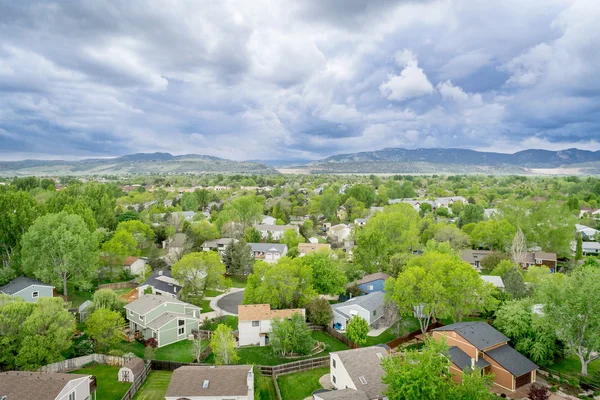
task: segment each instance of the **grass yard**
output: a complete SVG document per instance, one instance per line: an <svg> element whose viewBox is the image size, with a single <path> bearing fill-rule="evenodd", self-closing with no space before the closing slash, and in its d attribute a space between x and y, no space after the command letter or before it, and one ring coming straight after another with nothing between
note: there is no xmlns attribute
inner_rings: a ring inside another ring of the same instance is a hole
<svg viewBox="0 0 600 400"><path fill-rule="evenodd" d="M276 399L277 396L274 383L272 378L268 376L264 376L259 374L255 372L255 393L254 400L267 400Z"/></svg>
<svg viewBox="0 0 600 400"><path fill-rule="evenodd" d="M193 357L191 353L192 342L187 340L183 340L160 348L157 348L155 358L157 360L183 362L193 362ZM128 342L122 341L111 349L118 349L124 353L132 352L139 357L144 358L144 345L136 341L132 342Z"/></svg>
<svg viewBox="0 0 600 400"><path fill-rule="evenodd" d="M165 371L151 371L146 380L142 386L135 395L134 400L164 400L165 395L173 372Z"/></svg>
<svg viewBox="0 0 600 400"><path fill-rule="evenodd" d="M205 297L216 297L224 293L216 290L206 290L204 294Z"/></svg>
<svg viewBox="0 0 600 400"><path fill-rule="evenodd" d="M283 400L302 400L310 396L314 391L322 388L322 387L318 380L325 374L329 373L329 368L325 367L303 372L284 375L278 377L277 380L278 384Z"/></svg>
<svg viewBox="0 0 600 400"><path fill-rule="evenodd" d="M555 363L548 367L550 369L559 372L567 374L579 374L581 371L581 362L577 356L571 356L571 357L563 359ZM600 372L600 360L596 360L588 364L588 374L591 376L597 376Z"/></svg>
<svg viewBox="0 0 600 400"><path fill-rule="evenodd" d="M226 277L231 280L232 284L232 287L239 288L245 288L247 280L247 276L231 275Z"/></svg>
<svg viewBox="0 0 600 400"><path fill-rule="evenodd" d="M210 322L210 324L206 327L202 327L201 325L201 329L205 329L213 331L217 328L219 324L224 324L230 326L233 330L237 330L238 328L238 318L237 316L233 316L227 315L215 320L217 321L215 322Z"/></svg>
<svg viewBox="0 0 600 400"><path fill-rule="evenodd" d="M134 288L125 288L121 289L115 289L113 290L116 294L120 296L126 294L130 293Z"/></svg>
<svg viewBox="0 0 600 400"><path fill-rule="evenodd" d="M201 312L202 313L207 313L213 311L214 311L210 306L210 300L207 300L205 299L200 302Z"/></svg>
<svg viewBox="0 0 600 400"><path fill-rule="evenodd" d="M70 287L68 289L68 301L71 302L71 307L75 308L78 307L87 300L91 300L93 295L93 291L80 291Z"/></svg>
<svg viewBox="0 0 600 400"><path fill-rule="evenodd" d="M379 335L374 337L368 336L367 341L364 347L387 343L399 337L419 329L419 324L417 319L411 316L407 316L402 318L402 323L404 324L403 329L400 330L399 335L396 329L390 328L386 330Z"/></svg>
<svg viewBox="0 0 600 400"><path fill-rule="evenodd" d="M73 371L70 373L77 374L85 374L94 375L97 380L97 398L105 400L120 400L127 391L131 385L131 383L125 382L118 382L118 372L120 368L116 366L103 365L99 364L84 368L79 370Z"/></svg>

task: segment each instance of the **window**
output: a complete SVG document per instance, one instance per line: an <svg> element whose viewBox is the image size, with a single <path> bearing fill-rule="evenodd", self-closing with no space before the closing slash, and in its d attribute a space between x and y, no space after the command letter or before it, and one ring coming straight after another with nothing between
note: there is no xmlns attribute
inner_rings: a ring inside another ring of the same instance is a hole
<svg viewBox="0 0 600 400"><path fill-rule="evenodd" d="M252 327L258 327L259 325L259 321L252 321Z"/></svg>
<svg viewBox="0 0 600 400"><path fill-rule="evenodd" d="M367 384L367 381L365 377L363 376L359 376L359 379L362 384L365 385Z"/></svg>
<svg viewBox="0 0 600 400"><path fill-rule="evenodd" d="M157 332L155 331L153 331L153 338L156 339L157 339Z"/></svg>
<svg viewBox="0 0 600 400"><path fill-rule="evenodd" d="M539 265L540 264L542 264L542 259L537 259L536 257L535 262L535 263Z"/></svg>
<svg viewBox="0 0 600 400"><path fill-rule="evenodd" d="M332 381L335 385L336 383L336 378L333 374L332 376Z"/></svg>
<svg viewBox="0 0 600 400"><path fill-rule="evenodd" d="M373 312L373 316L376 316L377 311L375 309Z"/></svg>
<svg viewBox="0 0 600 400"><path fill-rule="evenodd" d="M143 315L139 315L139 318L142 322L144 320L144 316Z"/></svg>
<svg viewBox="0 0 600 400"><path fill-rule="evenodd" d="M182 335L185 334L185 320L180 319L179 321L178 319L178 335Z"/></svg>
<svg viewBox="0 0 600 400"><path fill-rule="evenodd" d="M133 316L134 312L133 314L133 311L130 310L129 313L130 316Z"/></svg>
<svg viewBox="0 0 600 400"><path fill-rule="evenodd" d="M70 400L74 400L76 399L75 394L75 392L71 392L73 393L70 393L68 399Z"/></svg>
<svg viewBox="0 0 600 400"><path fill-rule="evenodd" d="M374 287L372 286L374 285L368 285L367 288L368 290L372 291Z"/></svg>
<svg viewBox="0 0 600 400"><path fill-rule="evenodd" d="M333 368L336 368L336 360L334 359L332 359L332 364Z"/></svg>
<svg viewBox="0 0 600 400"><path fill-rule="evenodd" d="M38 291L34 291L33 293L32 291L32 298L35 298L39 297L39 293Z"/></svg>
<svg viewBox="0 0 600 400"><path fill-rule="evenodd" d="M209 380L204 380L203 383L203 389L207 389L209 386Z"/></svg>

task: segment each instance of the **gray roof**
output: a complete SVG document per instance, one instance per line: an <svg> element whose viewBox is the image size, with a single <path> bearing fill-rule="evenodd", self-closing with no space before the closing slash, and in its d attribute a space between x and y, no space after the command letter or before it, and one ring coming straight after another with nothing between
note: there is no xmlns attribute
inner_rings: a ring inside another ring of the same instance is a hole
<svg viewBox="0 0 600 400"><path fill-rule="evenodd" d="M209 397L213 398L247 396L248 392L248 387L247 383L248 375L253 367L249 365L237 365L235 366L185 366L175 369L171 378L166 394L167 397L183 398L184 397ZM208 387L204 388L203 385L204 381L208 381Z"/></svg>
<svg viewBox="0 0 600 400"><path fill-rule="evenodd" d="M176 233L169 243L170 248L171 247L182 247L186 244L187 238L186 234L182 233Z"/></svg>
<svg viewBox="0 0 600 400"><path fill-rule="evenodd" d="M465 339L479 350L484 350L492 346L509 341L509 339L504 335L485 322L477 321L471 322L460 322L433 329L436 331L454 331L460 334Z"/></svg>
<svg viewBox="0 0 600 400"><path fill-rule="evenodd" d="M232 241L237 244L238 240L237 239L231 238L220 238L218 239L205 241L202 245L202 247L215 248L219 246L220 245L227 245L231 243Z"/></svg>
<svg viewBox="0 0 600 400"><path fill-rule="evenodd" d="M284 231L288 229L297 230L297 226L293 225L276 225L262 224L258 224L254 226L256 227L255 228L260 231Z"/></svg>
<svg viewBox="0 0 600 400"><path fill-rule="evenodd" d="M487 250L462 250L461 253L461 260L470 264L475 264L477 260L478 261L482 261L486 256L493 253L493 251Z"/></svg>
<svg viewBox="0 0 600 400"><path fill-rule="evenodd" d="M480 278L486 282L493 284L495 287L500 288L504 288L505 286L503 281L501 277L500 276L486 275L481 275Z"/></svg>
<svg viewBox="0 0 600 400"><path fill-rule="evenodd" d="M287 245L283 244L269 243L248 243L248 245L250 245L252 251L255 252L259 252L276 251L280 253L288 252L287 251Z"/></svg>
<svg viewBox="0 0 600 400"><path fill-rule="evenodd" d="M537 365L508 345L504 345L486 352L485 353L491 358L515 376L518 377L537 369Z"/></svg>
<svg viewBox="0 0 600 400"><path fill-rule="evenodd" d="M81 304L78 308L78 310L80 313L87 309L93 303L89 300L87 300Z"/></svg>
<svg viewBox="0 0 600 400"><path fill-rule="evenodd" d="M369 398L365 392L355 390L348 388L340 390L334 390L324 391L320 393L314 393L319 399L326 400L368 400Z"/></svg>
<svg viewBox="0 0 600 400"><path fill-rule="evenodd" d="M362 296L358 296L351 299L345 302L332 305L332 308L337 311L338 308L352 305L356 305L361 307L370 312L371 312L382 306L384 302L384 292L373 292Z"/></svg>
<svg viewBox="0 0 600 400"><path fill-rule="evenodd" d="M468 355L457 346L451 346L448 351L450 359L460 370L465 371L465 369L471 370L471 357ZM475 365L477 368L482 369L486 367L491 365L489 362L482 358L479 358Z"/></svg>
<svg viewBox="0 0 600 400"><path fill-rule="evenodd" d="M181 313L169 312L165 312L153 320L147 323L146 327L156 330L175 319L179 318L198 319L191 316Z"/></svg>
<svg viewBox="0 0 600 400"><path fill-rule="evenodd" d="M123 366L125 368L129 368L132 372L134 374L134 378L135 378L139 377L137 376L142 373L145 367L145 363L144 362L141 358L135 357L134 357Z"/></svg>
<svg viewBox="0 0 600 400"><path fill-rule="evenodd" d="M36 279L31 278L22 276L14 279L5 285L0 287L0 292L7 294L12 295L28 287L33 285L51 287L53 288L54 286L46 284Z"/></svg>
<svg viewBox="0 0 600 400"><path fill-rule="evenodd" d="M337 355L341 361L348 374L356 386L357 389L365 392L369 399L381 398L387 386L380 381L384 373L382 366L380 357L387 356L388 352L384 348L379 346L372 346L368 347L360 348L331 353ZM359 377L363 377L367 383L363 384Z"/></svg>
<svg viewBox="0 0 600 400"><path fill-rule="evenodd" d="M70 381L86 377L91 375L79 374L53 373L37 372L10 371L8 372L0 373L0 398L7 395L7 400L55 400L60 393Z"/></svg>
<svg viewBox="0 0 600 400"><path fill-rule="evenodd" d="M180 300L167 296L155 295L148 294L140 297L136 300L124 306L128 310L130 310L138 314L143 315L164 303L169 303L184 304L190 307L199 309L198 307L191 304L186 303Z"/></svg>
<svg viewBox="0 0 600 400"><path fill-rule="evenodd" d="M168 268L164 270L154 271L149 278L140 285L141 286L147 285L151 286L160 291L165 292L177 294L182 288L182 286L177 284L164 281L159 278L162 276L173 279L171 272Z"/></svg>

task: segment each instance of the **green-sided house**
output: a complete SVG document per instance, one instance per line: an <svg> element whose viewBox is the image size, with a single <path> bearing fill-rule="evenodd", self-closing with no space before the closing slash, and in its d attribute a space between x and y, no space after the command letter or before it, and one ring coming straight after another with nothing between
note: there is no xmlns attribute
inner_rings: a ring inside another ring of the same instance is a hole
<svg viewBox="0 0 600 400"><path fill-rule="evenodd" d="M200 308L168 296L152 295L148 294L141 297L125 306L131 330L134 332L140 332L144 339L155 338L158 342L158 347L165 346L186 339L193 331L199 329L200 317L199 319Z"/></svg>

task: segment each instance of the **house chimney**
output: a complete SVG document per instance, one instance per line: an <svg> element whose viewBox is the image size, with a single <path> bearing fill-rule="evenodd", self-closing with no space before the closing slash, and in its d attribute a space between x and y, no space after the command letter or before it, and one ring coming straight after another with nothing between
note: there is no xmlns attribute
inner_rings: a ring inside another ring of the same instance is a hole
<svg viewBox="0 0 600 400"><path fill-rule="evenodd" d="M247 378L248 394L248 399L254 399L254 376L253 371L251 368L250 371L249 370Z"/></svg>

